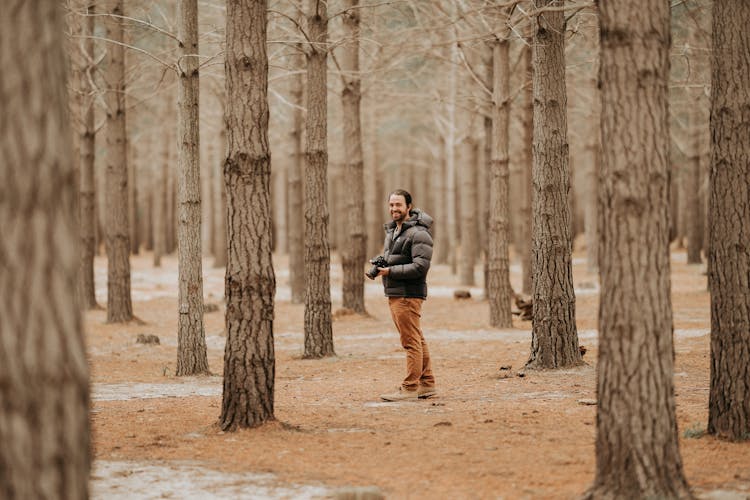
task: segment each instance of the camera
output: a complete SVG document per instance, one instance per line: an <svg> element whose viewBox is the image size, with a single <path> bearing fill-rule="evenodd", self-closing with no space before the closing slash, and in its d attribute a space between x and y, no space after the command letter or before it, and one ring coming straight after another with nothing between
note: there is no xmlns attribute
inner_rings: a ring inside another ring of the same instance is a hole
<svg viewBox="0 0 750 500"><path fill-rule="evenodd" d="M382 255L374 258L369 261L374 266L370 270L366 272L367 277L373 280L377 277L378 273L378 268L383 268L388 267L385 259Z"/></svg>

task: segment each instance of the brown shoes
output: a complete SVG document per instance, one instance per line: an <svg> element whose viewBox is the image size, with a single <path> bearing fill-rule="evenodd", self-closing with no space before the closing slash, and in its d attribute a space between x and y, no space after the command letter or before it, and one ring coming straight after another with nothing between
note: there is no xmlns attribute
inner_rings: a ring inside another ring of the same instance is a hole
<svg viewBox="0 0 750 500"><path fill-rule="evenodd" d="M379 397L385 401L394 402L408 400L417 400L419 396L419 391L417 390L410 391L403 388L404 387L399 387L398 391L390 394L384 394Z"/></svg>
<svg viewBox="0 0 750 500"><path fill-rule="evenodd" d="M428 387L424 386L420 386L418 389L417 394L418 392L418 398L423 399L431 398L437 394L436 388L433 386Z"/></svg>
<svg viewBox="0 0 750 500"><path fill-rule="evenodd" d="M425 399L435 396L437 392L434 386L429 387L421 386L416 390L410 391L400 387L395 393L381 395L380 398L386 401L392 402L408 400Z"/></svg>

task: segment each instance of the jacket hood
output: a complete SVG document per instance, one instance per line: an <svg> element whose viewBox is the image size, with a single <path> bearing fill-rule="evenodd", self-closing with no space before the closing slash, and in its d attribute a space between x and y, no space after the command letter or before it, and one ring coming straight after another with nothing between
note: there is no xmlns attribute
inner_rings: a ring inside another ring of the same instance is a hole
<svg viewBox="0 0 750 500"><path fill-rule="evenodd" d="M410 218L402 224L407 227L415 225L420 225L424 227L429 230L433 223L433 218L428 214L420 209L416 208L409 211ZM388 230L396 227L396 223L394 221L390 221L384 225L385 229Z"/></svg>

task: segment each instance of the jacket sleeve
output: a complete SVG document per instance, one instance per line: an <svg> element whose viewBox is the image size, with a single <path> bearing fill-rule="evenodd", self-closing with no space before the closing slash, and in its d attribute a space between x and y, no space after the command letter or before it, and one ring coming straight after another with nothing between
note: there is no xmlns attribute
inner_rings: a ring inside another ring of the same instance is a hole
<svg viewBox="0 0 750 500"><path fill-rule="evenodd" d="M411 246L411 263L398 265L389 268L389 277L395 279L401 280L408 279L415 279L425 277L429 269L433 250L433 242L429 233L425 230L418 230L414 235Z"/></svg>

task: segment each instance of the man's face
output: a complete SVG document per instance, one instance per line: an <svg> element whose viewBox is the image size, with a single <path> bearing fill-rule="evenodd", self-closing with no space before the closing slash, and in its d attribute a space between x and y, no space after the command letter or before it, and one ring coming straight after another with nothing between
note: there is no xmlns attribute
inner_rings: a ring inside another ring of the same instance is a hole
<svg viewBox="0 0 750 500"><path fill-rule="evenodd" d="M409 206L407 206L405 198L403 195L394 195L396 194L390 196L389 201L389 208L392 219L395 223L400 223L407 219L409 214Z"/></svg>

